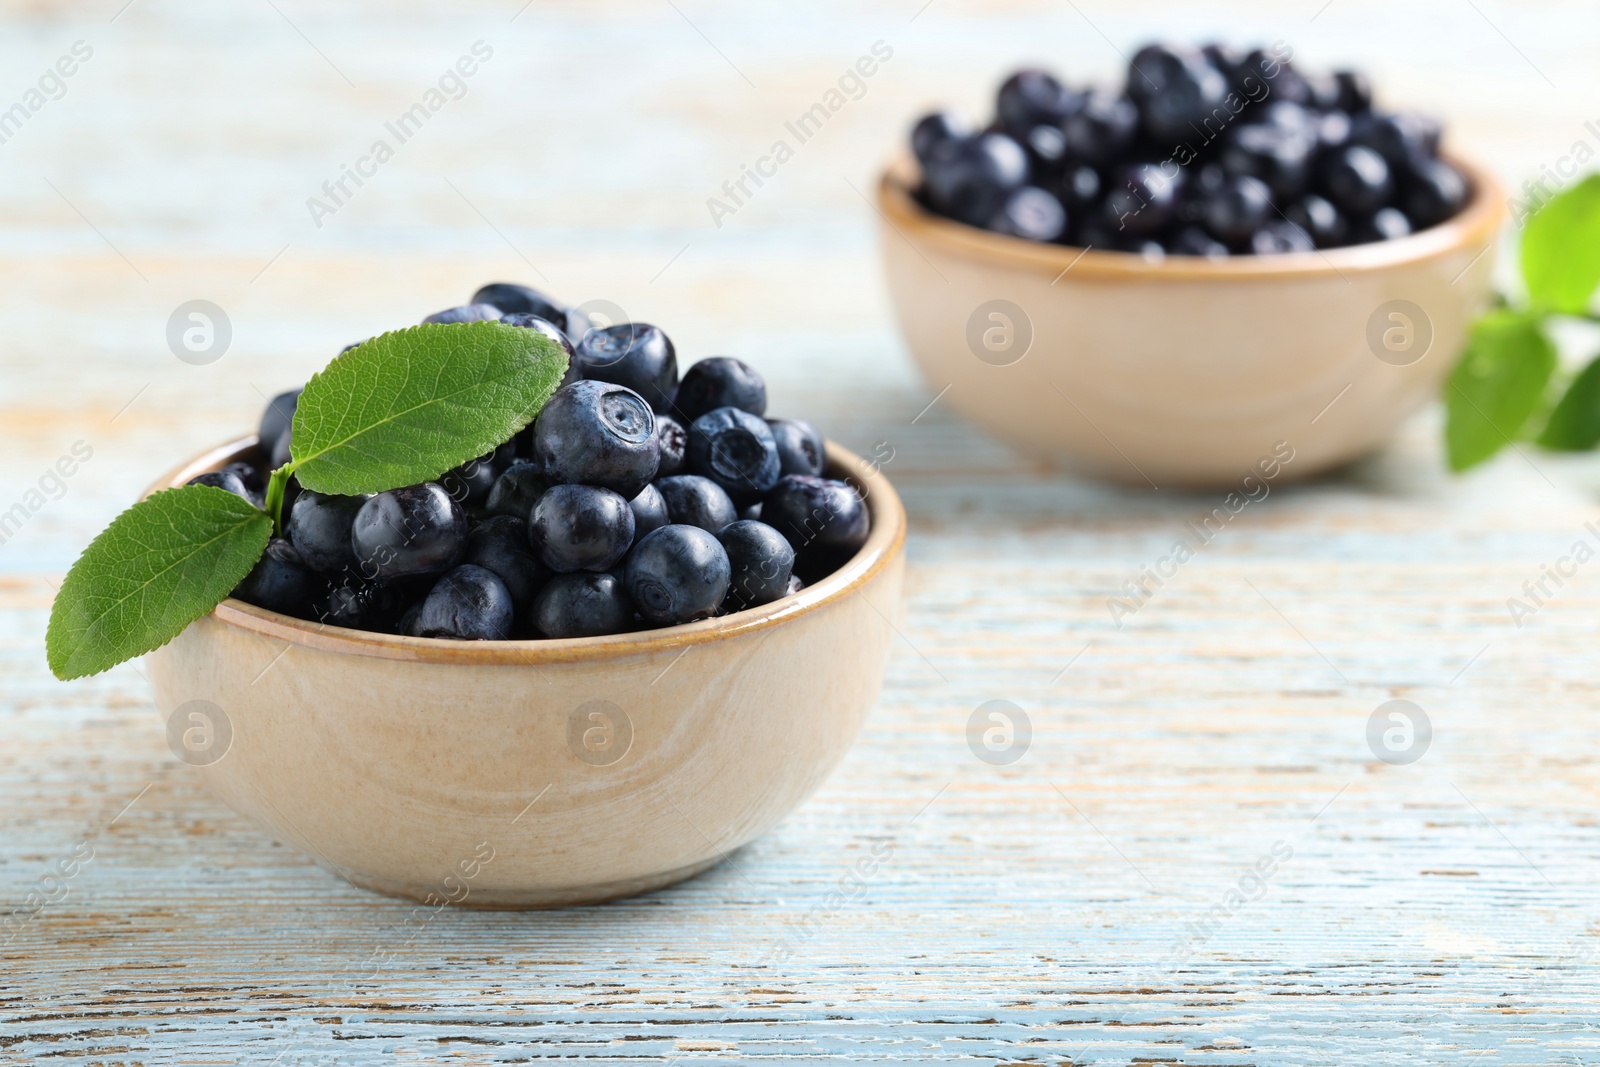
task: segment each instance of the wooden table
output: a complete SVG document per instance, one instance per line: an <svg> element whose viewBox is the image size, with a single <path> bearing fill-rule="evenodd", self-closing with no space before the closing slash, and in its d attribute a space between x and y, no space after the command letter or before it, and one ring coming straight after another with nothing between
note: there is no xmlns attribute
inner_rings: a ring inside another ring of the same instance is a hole
<svg viewBox="0 0 1600 1067"><path fill-rule="evenodd" d="M82 39L94 53L0 150L4 327L0 512L81 440L94 455L0 547L0 910L18 909L0 939L0 1062L28 1064L494 1063L563 1058L686 1064L711 1060L1235 1064L1589 1063L1600 1060L1594 682L1600 591L1589 563L1518 628L1505 605L1599 520L1594 460L1509 455L1465 479L1441 474L1436 414L1421 415L1389 450L1312 486L1274 489L1118 629L1105 602L1214 502L1208 495L1098 487L1033 468L945 413L892 333L861 193L907 118L933 99L977 102L1007 64L1042 53L1079 77L1113 71L1123 51L1155 31L1288 40L1316 66L1360 57L1397 96L1438 110L1515 186L1588 136L1598 16L1568 7L1307 1L1267 16L1242 2L1199 13L1191 5L832 3L759 15L733 3L391 5L323 11L307 4L112 3L12 9L0 40L12 95ZM525 915L448 911L409 925L410 906L357 891L230 813L169 753L136 663L72 685L48 676L40 639L56 581L86 540L171 462L253 423L262 395L302 379L348 342L463 299L483 280L528 280L574 302L603 296L670 331L685 359L734 352L770 372L775 412L812 415L828 434L865 453L882 443L912 518L906 623L877 707L844 767L780 827L690 884L607 907ZM705 204L879 39L895 50L864 92L718 228ZM317 226L307 205L480 39L493 49L465 89ZM214 300L233 323L229 351L206 367L178 362L164 340L171 311L188 299ZM1368 748L1368 717L1393 698L1425 708L1434 737L1418 762L1391 766ZM1023 707L1034 732L1025 756L1001 767L974 758L968 717L991 699ZM859 886L846 873L873 848L893 853ZM353 980L378 946L398 957L372 981Z"/></svg>

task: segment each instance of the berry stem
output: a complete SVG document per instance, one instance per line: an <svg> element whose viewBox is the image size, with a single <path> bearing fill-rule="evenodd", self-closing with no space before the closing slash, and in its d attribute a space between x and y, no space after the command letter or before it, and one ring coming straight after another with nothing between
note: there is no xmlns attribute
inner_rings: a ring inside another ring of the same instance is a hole
<svg viewBox="0 0 1600 1067"><path fill-rule="evenodd" d="M292 461L273 471L267 485L265 499L265 509L273 521L275 534L281 536L283 532L283 526L281 513L287 482L294 470Z"/></svg>

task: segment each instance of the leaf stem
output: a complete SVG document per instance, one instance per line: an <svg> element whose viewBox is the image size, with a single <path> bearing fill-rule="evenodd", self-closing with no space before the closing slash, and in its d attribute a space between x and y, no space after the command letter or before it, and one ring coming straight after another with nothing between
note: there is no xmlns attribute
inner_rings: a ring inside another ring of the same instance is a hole
<svg viewBox="0 0 1600 1067"><path fill-rule="evenodd" d="M288 479L292 476L295 465L292 461L271 472L265 495L265 510L272 519L275 535L282 536L283 525L281 512Z"/></svg>

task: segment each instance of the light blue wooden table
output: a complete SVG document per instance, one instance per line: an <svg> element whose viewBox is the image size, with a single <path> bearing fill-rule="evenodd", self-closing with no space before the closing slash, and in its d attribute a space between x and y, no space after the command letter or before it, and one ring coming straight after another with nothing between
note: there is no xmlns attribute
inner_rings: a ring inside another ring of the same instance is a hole
<svg viewBox="0 0 1600 1067"><path fill-rule="evenodd" d="M1275 5L904 2L752 6L699 1L354 5L99 0L55 7L9 3L0 15L1 109L82 42L91 53L1 143L0 511L22 501L28 516L0 550L0 940L0 1062L27 1064L484 1064L520 1061L1317 1064L1579 1064L1600 1061L1600 838L1594 728L1600 580L1585 566L1518 628L1505 605L1600 519L1595 460L1508 455L1467 479L1442 475L1435 414L1421 415L1389 450L1317 485L1273 490L1119 630L1105 601L1213 501L1205 496L1094 487L1030 467L934 405L892 332L861 196L909 117L938 99L977 105L1009 64L1042 56L1077 78L1106 75L1155 32L1288 41L1314 66L1360 59L1394 96L1436 110L1514 186L1593 134L1600 13L1569 3L1312 1ZM68 686L47 675L40 640L54 584L84 542L170 462L252 424L264 394L300 380L351 341L449 304L494 278L528 280L574 302L604 297L668 330L687 359L732 352L769 371L776 412L813 415L828 434L867 454L881 445L912 518L906 623L878 705L844 768L777 830L690 884L601 908L529 915L450 911L416 924L407 905L358 892L232 815L169 753L137 664ZM737 211L714 220L707 203L880 40L893 57ZM233 324L229 351L206 367L178 362L164 340L171 311L190 298L215 301ZM1368 717L1393 698L1425 708L1434 738L1418 762L1391 766L1367 746ZM1025 756L995 767L968 749L968 717L986 700L1014 701L1034 727ZM370 150L480 40L475 68L381 164ZM45 474L80 441L93 455L58 485ZM848 872L875 849L881 861L857 883ZM397 962L360 978L378 946Z"/></svg>

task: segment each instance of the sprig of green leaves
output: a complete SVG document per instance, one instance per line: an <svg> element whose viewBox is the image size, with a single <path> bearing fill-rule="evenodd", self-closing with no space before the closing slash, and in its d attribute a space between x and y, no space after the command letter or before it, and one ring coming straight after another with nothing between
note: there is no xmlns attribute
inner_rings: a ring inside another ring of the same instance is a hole
<svg viewBox="0 0 1600 1067"><path fill-rule="evenodd" d="M1557 373L1557 350L1549 335L1552 320L1562 317L1596 320L1589 307L1600 284L1600 173L1557 193L1528 219L1522 236L1520 266L1527 298L1520 305L1495 308L1475 322L1460 361L1445 385L1447 455L1452 470L1461 471L1485 461L1514 440L1531 440L1551 450L1588 450L1600 442L1600 356L1567 383Z"/></svg>
<svg viewBox="0 0 1600 1067"><path fill-rule="evenodd" d="M529 422L557 388L566 367L565 353L539 332L488 321L457 324L430 324L382 334L334 360L306 384L293 420L291 468L302 486L322 493L351 494L377 492L428 480L459 464L490 451Z"/></svg>
<svg viewBox="0 0 1600 1067"><path fill-rule="evenodd" d="M497 446L532 421L557 387L568 363L564 351L538 331L489 322L428 324L380 335L337 357L305 386L294 419L290 461L270 475L266 512L221 489L196 484L158 492L125 511L88 546L70 570L54 602L46 638L48 662L58 679L92 675L166 644L228 596L259 561L274 529L280 529L283 489L292 474L309 490L346 494L372 493L429 480Z"/></svg>
<svg viewBox="0 0 1600 1067"><path fill-rule="evenodd" d="M92 542L70 570L55 599L47 631L47 655L52 672L61 680L91 675L166 644L192 622L211 611L245 577L264 551L271 533L271 521L262 511L232 493L211 486L191 485L156 493L123 512Z"/></svg>

